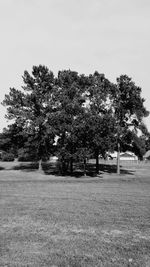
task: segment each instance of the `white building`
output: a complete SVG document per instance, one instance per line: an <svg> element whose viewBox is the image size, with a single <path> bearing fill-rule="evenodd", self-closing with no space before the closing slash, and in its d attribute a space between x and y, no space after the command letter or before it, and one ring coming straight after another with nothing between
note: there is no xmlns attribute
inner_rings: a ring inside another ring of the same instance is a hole
<svg viewBox="0 0 150 267"><path fill-rule="evenodd" d="M121 152L120 155L120 160L132 161L137 160L138 160L138 158L134 153L126 151L127 152ZM112 153L109 153L110 157L110 158L115 159L117 159L117 152L116 151Z"/></svg>

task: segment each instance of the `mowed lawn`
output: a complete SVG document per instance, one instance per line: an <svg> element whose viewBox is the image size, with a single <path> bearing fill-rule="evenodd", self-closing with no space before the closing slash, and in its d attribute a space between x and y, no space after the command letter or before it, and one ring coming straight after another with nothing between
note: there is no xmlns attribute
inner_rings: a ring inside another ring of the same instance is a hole
<svg viewBox="0 0 150 267"><path fill-rule="evenodd" d="M43 175L34 171L8 170L0 170L0 266L18 267L22 266L35 267L53 266L64 267L70 266L75 267L83 266L88 267L103 266L107 267L128 266L150 267L150 168L143 167L133 168L131 173L122 175L119 177L115 174L102 173L99 177L76 178L70 177L59 177L48 175Z"/></svg>

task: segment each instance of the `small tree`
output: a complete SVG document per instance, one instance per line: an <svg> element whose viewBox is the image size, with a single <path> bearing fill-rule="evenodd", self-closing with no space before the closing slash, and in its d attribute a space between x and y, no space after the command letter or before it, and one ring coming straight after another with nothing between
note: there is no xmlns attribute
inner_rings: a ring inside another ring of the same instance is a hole
<svg viewBox="0 0 150 267"><path fill-rule="evenodd" d="M8 127L3 129L3 131L0 135L0 149L1 149L9 153L10 152L14 154L16 158L18 155L18 149L22 148L22 147L27 140L27 136L25 132L24 134L22 127L17 125L18 124L14 123L10 125L8 125Z"/></svg>

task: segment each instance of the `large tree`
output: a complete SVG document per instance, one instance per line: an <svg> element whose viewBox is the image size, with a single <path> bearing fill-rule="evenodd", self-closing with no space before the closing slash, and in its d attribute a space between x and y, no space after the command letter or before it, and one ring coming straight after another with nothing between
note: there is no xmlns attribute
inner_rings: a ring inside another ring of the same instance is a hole
<svg viewBox="0 0 150 267"><path fill-rule="evenodd" d="M58 76L56 80L56 86L57 88L55 94L55 102L57 102L57 110L55 114L55 128L57 135L57 154L59 158L60 165L62 173L65 173L70 164L70 172L73 173L73 162L76 156L77 146L77 137L75 134L75 128L77 124L79 115L81 117L83 112L83 108L84 98L82 94L83 92L83 84L82 79L77 72L69 70L58 71Z"/></svg>
<svg viewBox="0 0 150 267"><path fill-rule="evenodd" d="M149 113L144 106L144 102L145 102L144 98L142 98L141 93L141 88L135 85L131 78L130 78L126 75L122 75L118 78L117 79L117 83L115 87L114 87L112 91L113 99L113 107L114 117L116 121L117 131L117 137L116 135L117 143L117 149L118 153L117 160L117 173L120 174L120 154L121 144L125 136L129 130L130 128L136 135L139 128L140 131L142 129L143 121L143 117L145 117L149 115Z"/></svg>
<svg viewBox="0 0 150 267"><path fill-rule="evenodd" d="M23 78L24 86L22 86L22 90L18 90L14 88L10 88L10 91L8 95L5 95L5 98L3 102L3 105L7 106L7 118L14 121L18 128L20 127L24 133L28 136L28 141L23 145L29 146L33 145L36 150L36 154L39 161L39 169L41 170L41 160L47 158L51 151L55 136L53 129L53 124L51 120L52 113L55 112L55 104L53 100L53 91L55 87L55 81L53 73L45 66L40 65L38 66L33 66L32 72L31 76L26 70L24 73Z"/></svg>
<svg viewBox="0 0 150 267"><path fill-rule="evenodd" d="M106 152L109 150L113 149L114 142L115 120L112 114L112 108L111 104L112 98L111 89L113 85L109 80L105 78L104 74L101 74L96 71L93 75L89 75L88 80L89 78L89 85L86 91L87 105L86 109L89 115L88 124L90 125L90 129L89 133L90 137L90 146L94 156L96 160L96 173L99 173L99 156L102 155L105 159Z"/></svg>
<svg viewBox="0 0 150 267"><path fill-rule="evenodd" d="M116 141L118 152L118 157L117 172L120 173L119 164L120 145L123 150L128 146L141 156L144 152L143 148L144 144L143 138L136 138L138 128L141 132L145 132L142 120L148 113L144 106L144 100L141 96L141 88L137 87L130 77L124 75L120 76L117 80L116 86L106 79L104 75L97 72L89 76L81 75L74 71L69 70L59 71L56 79L53 74L47 67L39 65L33 67L31 75L25 70L23 77L24 85L21 90L10 88L10 93L6 95L2 105L7 106L7 118L14 121L7 133L7 141L14 143L17 139L16 145L17 149L23 147L27 151L34 151L39 162L39 169L41 169L41 163L43 159L47 159L53 151L54 147L61 163L62 172L65 172L70 164L70 171L73 172L73 161L77 159L84 160L84 170L87 157L93 153L96 159L96 171L99 172L99 155L105 156L106 152L113 149ZM1 143L7 147L7 142ZM9 133L13 133L11 139ZM139 141L141 145L138 145Z"/></svg>

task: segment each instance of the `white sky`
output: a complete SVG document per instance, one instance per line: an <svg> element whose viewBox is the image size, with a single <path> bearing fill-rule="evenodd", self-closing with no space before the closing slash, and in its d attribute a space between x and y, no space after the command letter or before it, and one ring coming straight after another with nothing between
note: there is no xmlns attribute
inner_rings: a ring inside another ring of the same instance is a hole
<svg viewBox="0 0 150 267"><path fill-rule="evenodd" d="M0 85L0 102L4 99L4 95L9 92L9 87L21 88L22 82L22 76L25 70L31 71L33 65L44 64L56 74L58 70L67 69L75 70L81 73L89 74L97 70L105 75L110 81L115 82L116 78L122 74L126 74L134 79L136 84L142 88L142 96L146 99L145 105L150 111L150 95L149 91L150 79L150 0L0 0ZM0 132L6 124L6 120L4 116L6 109L0 105ZM150 131L150 117L145 120Z"/></svg>

